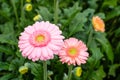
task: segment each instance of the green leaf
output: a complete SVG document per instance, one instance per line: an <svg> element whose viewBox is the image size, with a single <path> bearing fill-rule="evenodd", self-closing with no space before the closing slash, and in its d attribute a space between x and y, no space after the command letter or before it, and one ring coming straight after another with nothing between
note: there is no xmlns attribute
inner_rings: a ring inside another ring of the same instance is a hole
<svg viewBox="0 0 120 80"><path fill-rule="evenodd" d="M4 34L15 33L14 32L14 28L13 30L14 24L12 20L8 22L7 22L4 24L0 25L1 32ZM14 35L15 34L13 34L13 35Z"/></svg>
<svg viewBox="0 0 120 80"><path fill-rule="evenodd" d="M69 25L69 32L70 32L69 36L70 36L79 31L83 31L83 28L84 24L87 20L87 18L85 18L84 14L80 13L76 15L74 19L73 17L73 19Z"/></svg>
<svg viewBox="0 0 120 80"><path fill-rule="evenodd" d="M104 7L109 7L113 8L117 6L117 0L104 0L103 5L102 3L102 8L100 9L106 8Z"/></svg>
<svg viewBox="0 0 120 80"><path fill-rule="evenodd" d="M108 59L109 60L113 63L114 57L114 56L111 44L110 43L108 40L109 39L106 39L105 35L101 33L97 32L96 33L96 40L101 44L103 49L105 52Z"/></svg>
<svg viewBox="0 0 120 80"><path fill-rule="evenodd" d="M8 70L9 68L9 64L6 62L0 62L0 71L4 70Z"/></svg>
<svg viewBox="0 0 120 80"><path fill-rule="evenodd" d="M43 68L42 70L43 67L39 64L35 63L31 63L31 73L35 76L35 80L43 80Z"/></svg>
<svg viewBox="0 0 120 80"><path fill-rule="evenodd" d="M9 80L15 75L10 73L8 74L3 75L5 76L0 77L0 80Z"/></svg>
<svg viewBox="0 0 120 80"><path fill-rule="evenodd" d="M13 35L15 34L12 33L8 33L10 34L0 34L0 43L6 43L12 45L17 45L17 42Z"/></svg>
<svg viewBox="0 0 120 80"><path fill-rule="evenodd" d="M0 52L2 52L8 55L13 55L14 53L14 51L10 48L12 47L10 47L6 45L7 46L3 45L0 45Z"/></svg>
<svg viewBox="0 0 120 80"><path fill-rule="evenodd" d="M112 64L114 65L110 65L110 68L108 74L114 77L116 76L116 69L120 67L120 64Z"/></svg>
<svg viewBox="0 0 120 80"><path fill-rule="evenodd" d="M9 66L9 71L14 71L18 72L20 66L22 66L24 62L24 61L25 60L16 58L12 60Z"/></svg>
<svg viewBox="0 0 120 80"><path fill-rule="evenodd" d="M105 18L106 21L111 19L120 15L120 6L115 7L111 12L109 12L106 16L106 20Z"/></svg>
<svg viewBox="0 0 120 80"><path fill-rule="evenodd" d="M68 19L60 19L60 22L63 24L62 29L65 27L67 27L71 22L76 15L78 13L79 13L82 8L80 6L79 8L79 3L77 1L72 7L63 9L64 15L62 16Z"/></svg>
<svg viewBox="0 0 120 80"><path fill-rule="evenodd" d="M96 9L98 6L98 4L96 2L99 0L88 0L88 2L90 6L90 8L92 8Z"/></svg>
<svg viewBox="0 0 120 80"><path fill-rule="evenodd" d="M98 13L94 15L101 17L103 19L105 19L105 14L103 13Z"/></svg>
<svg viewBox="0 0 120 80"><path fill-rule="evenodd" d="M43 20L47 21L51 21L53 18L53 14L51 14L49 10L47 9L49 8L43 7L38 7L40 8L36 10L37 12L38 13L42 16Z"/></svg>
<svg viewBox="0 0 120 80"><path fill-rule="evenodd" d="M87 17L95 12L95 10L90 8L89 8L85 10L84 9L83 13L85 17ZM81 18L80 16L79 18Z"/></svg>
<svg viewBox="0 0 120 80"><path fill-rule="evenodd" d="M64 11L64 15L68 17L69 19L72 15L75 16L73 14L77 12L75 11L79 11L83 8L79 7L79 3L77 2L72 6L74 7L67 8L62 11Z"/></svg>
<svg viewBox="0 0 120 80"><path fill-rule="evenodd" d="M94 72L93 71L92 80L103 80L103 79L106 75L106 74L103 69L103 66L100 66L99 69Z"/></svg>
<svg viewBox="0 0 120 80"><path fill-rule="evenodd" d="M98 64L100 60L103 56L103 54L101 52L99 47L98 47L96 42L94 41L96 40L92 40L90 44L90 45L89 49L92 54L92 55L88 60L88 61L91 65L91 67L94 66L92 67L97 67L97 62ZM93 63L94 63L94 64L93 65Z"/></svg>
<svg viewBox="0 0 120 80"><path fill-rule="evenodd" d="M76 32L83 31L84 31L83 26L84 28L84 25L87 21L87 19L89 15L94 13L94 10L93 9L89 9L89 8L85 10L84 9L83 13L80 13L76 14L76 15L71 22L70 24L69 22L69 32L70 32L69 36L70 36L76 33Z"/></svg>
<svg viewBox="0 0 120 80"><path fill-rule="evenodd" d="M115 30L115 37L120 37L120 28L117 28L117 30Z"/></svg>

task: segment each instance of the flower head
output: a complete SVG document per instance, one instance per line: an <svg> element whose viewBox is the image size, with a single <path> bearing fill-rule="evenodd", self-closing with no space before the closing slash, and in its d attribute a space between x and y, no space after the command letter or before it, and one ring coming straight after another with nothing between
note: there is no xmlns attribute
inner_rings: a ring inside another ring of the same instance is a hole
<svg viewBox="0 0 120 80"><path fill-rule="evenodd" d="M19 68L19 72L22 74L24 74L28 72L28 67L26 66L22 66Z"/></svg>
<svg viewBox="0 0 120 80"><path fill-rule="evenodd" d="M21 52L22 50L22 56L24 57L28 57L28 59L32 59L32 61L42 60L46 60L51 59L54 57L54 54L58 54L58 52L61 48L63 44L63 39L65 38L61 35L62 33L56 25L52 24L47 21L48 22L41 21L43 22L37 22L31 26L26 27L24 32L22 32L20 37L19 38L18 46L19 46Z"/></svg>
<svg viewBox="0 0 120 80"><path fill-rule="evenodd" d="M27 11L31 11L32 9L32 4L28 3L25 5L25 10Z"/></svg>
<svg viewBox="0 0 120 80"><path fill-rule="evenodd" d="M105 30L105 25L103 20L98 16L94 16L92 19L92 23L95 30L96 31L104 32Z"/></svg>
<svg viewBox="0 0 120 80"><path fill-rule="evenodd" d="M34 22L35 21L40 21L38 20L42 19L41 15L39 14L33 17Z"/></svg>
<svg viewBox="0 0 120 80"><path fill-rule="evenodd" d="M74 64L72 65L77 65L75 64L80 65L86 63L87 57L88 57L88 53L86 52L87 50L87 48L85 44L80 40L78 42L78 39L74 38L68 38L70 39L66 39L64 42L64 44L62 48L62 49L59 54L60 60L62 63L67 63L69 65Z"/></svg>
<svg viewBox="0 0 120 80"><path fill-rule="evenodd" d="M82 73L82 68L80 67L76 67L74 73L75 71L75 76L80 77Z"/></svg>

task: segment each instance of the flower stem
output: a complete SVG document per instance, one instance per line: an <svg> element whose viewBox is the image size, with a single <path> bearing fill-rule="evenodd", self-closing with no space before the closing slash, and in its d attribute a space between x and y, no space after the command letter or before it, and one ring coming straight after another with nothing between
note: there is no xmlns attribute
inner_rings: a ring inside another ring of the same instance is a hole
<svg viewBox="0 0 120 80"><path fill-rule="evenodd" d="M68 80L71 80L72 76L72 71L73 65L70 65L68 68Z"/></svg>
<svg viewBox="0 0 120 80"><path fill-rule="evenodd" d="M89 47L91 42L93 38L93 30L90 30L89 33L87 44L88 48Z"/></svg>
<svg viewBox="0 0 120 80"><path fill-rule="evenodd" d="M23 0L21 0L21 18L24 19L24 13L23 4ZM22 20L21 19L21 21L22 21Z"/></svg>
<svg viewBox="0 0 120 80"><path fill-rule="evenodd" d="M44 60L43 64L44 76L44 80L47 80L47 62L45 61Z"/></svg>
<svg viewBox="0 0 120 80"><path fill-rule="evenodd" d="M17 10L15 4L16 3L12 0L11 1L14 11L15 15L18 26L19 27L20 26L19 21Z"/></svg>
<svg viewBox="0 0 120 80"><path fill-rule="evenodd" d="M54 23L57 24L58 20L58 14L59 2L58 0L54 0Z"/></svg>

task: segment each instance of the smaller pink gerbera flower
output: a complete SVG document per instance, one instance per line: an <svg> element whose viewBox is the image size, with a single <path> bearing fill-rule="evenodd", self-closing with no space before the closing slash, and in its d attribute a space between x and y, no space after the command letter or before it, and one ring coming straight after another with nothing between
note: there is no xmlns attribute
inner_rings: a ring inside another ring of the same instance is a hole
<svg viewBox="0 0 120 80"><path fill-rule="evenodd" d="M78 42L78 39L74 38L68 38L70 39L66 39L64 42L63 48L62 49L59 54L58 53L61 62L63 63L67 63L69 65L74 64L72 65L77 65L75 64L80 65L86 63L86 59L87 60L89 55L87 51L86 53L87 49L87 48L85 44L80 40Z"/></svg>

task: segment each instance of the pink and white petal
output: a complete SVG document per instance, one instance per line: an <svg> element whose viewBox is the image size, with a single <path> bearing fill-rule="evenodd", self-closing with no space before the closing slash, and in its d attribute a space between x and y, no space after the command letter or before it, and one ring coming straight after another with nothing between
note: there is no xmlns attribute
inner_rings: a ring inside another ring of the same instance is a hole
<svg viewBox="0 0 120 80"><path fill-rule="evenodd" d="M79 56L80 59L86 60L89 59L85 56Z"/></svg>
<svg viewBox="0 0 120 80"><path fill-rule="evenodd" d="M22 52L22 55L25 57L29 56L31 54L34 49L34 47L30 46L26 47Z"/></svg>
<svg viewBox="0 0 120 80"><path fill-rule="evenodd" d="M51 40L51 43L57 46L58 46L62 47L64 44L62 40Z"/></svg>
<svg viewBox="0 0 120 80"><path fill-rule="evenodd" d="M75 46L74 43L75 42L73 42L68 39L64 40L64 45L67 49L67 47Z"/></svg>
<svg viewBox="0 0 120 80"><path fill-rule="evenodd" d="M42 52L41 56L43 56L45 58L49 57L48 54L48 53L45 47L42 47L41 50L41 54Z"/></svg>
<svg viewBox="0 0 120 80"><path fill-rule="evenodd" d="M49 21L45 21L47 22L43 23L44 25L44 30L48 30L46 31L50 32L49 29L51 28L50 25Z"/></svg>
<svg viewBox="0 0 120 80"><path fill-rule="evenodd" d="M33 58L32 61L34 62L39 60L39 57L35 57L37 58Z"/></svg>
<svg viewBox="0 0 120 80"><path fill-rule="evenodd" d="M28 42L28 40L20 40L18 43L19 45L24 44Z"/></svg>
<svg viewBox="0 0 120 80"><path fill-rule="evenodd" d="M59 31L59 29L56 25L52 24L49 25L51 34L55 32Z"/></svg>
<svg viewBox="0 0 120 80"><path fill-rule="evenodd" d="M31 35L29 34L24 31L25 32L20 33L21 36L29 37Z"/></svg>
<svg viewBox="0 0 120 80"><path fill-rule="evenodd" d="M76 60L77 65L81 65L81 63L79 59L80 58L75 58L75 62Z"/></svg>
<svg viewBox="0 0 120 80"><path fill-rule="evenodd" d="M52 58L54 57L54 54L52 50L46 47L47 53L48 51L48 56Z"/></svg>
<svg viewBox="0 0 120 80"><path fill-rule="evenodd" d="M20 35L19 40L28 40L29 38L29 36L21 36Z"/></svg>
<svg viewBox="0 0 120 80"><path fill-rule="evenodd" d="M67 56L67 53L63 50L61 51L60 51L58 55L61 56Z"/></svg>
<svg viewBox="0 0 120 80"><path fill-rule="evenodd" d="M20 48L25 48L32 45L29 44L31 43L24 43L26 44L21 44L17 46Z"/></svg>
<svg viewBox="0 0 120 80"><path fill-rule="evenodd" d="M31 34L36 30L32 27L34 26L29 26L25 28L25 32L29 34Z"/></svg>
<svg viewBox="0 0 120 80"><path fill-rule="evenodd" d="M44 27L42 24L43 24L43 22L39 23L41 22L36 22L33 26L33 27L35 30L36 31L42 30Z"/></svg>
<svg viewBox="0 0 120 80"><path fill-rule="evenodd" d="M89 57L89 53L84 51L80 51L80 56Z"/></svg>
<svg viewBox="0 0 120 80"><path fill-rule="evenodd" d="M40 60L45 60L43 56L42 57L41 55Z"/></svg>
<svg viewBox="0 0 120 80"><path fill-rule="evenodd" d="M37 48L34 48L32 52L30 52L32 53L28 55L29 60L30 59L32 59L36 58Z"/></svg>
<svg viewBox="0 0 120 80"><path fill-rule="evenodd" d="M87 63L86 62L86 60L82 59L80 59L80 62L83 64Z"/></svg>
<svg viewBox="0 0 120 80"><path fill-rule="evenodd" d="M57 40L61 39L64 39L64 36L59 35L57 36L51 36L51 38L56 40L59 39Z"/></svg>
<svg viewBox="0 0 120 80"><path fill-rule="evenodd" d="M60 47L50 43L46 46L49 48L53 50L53 51L56 50L60 50L61 48Z"/></svg>
<svg viewBox="0 0 120 80"><path fill-rule="evenodd" d="M87 51L87 48L85 44L81 41L78 42L78 43L80 47L81 50L86 51Z"/></svg>
<svg viewBox="0 0 120 80"><path fill-rule="evenodd" d="M42 51L41 53L41 48L40 47L36 47L36 57L39 58L41 57Z"/></svg>
<svg viewBox="0 0 120 80"><path fill-rule="evenodd" d="M55 32L51 32L53 33L50 35L55 36L62 34L62 31L53 31Z"/></svg>

